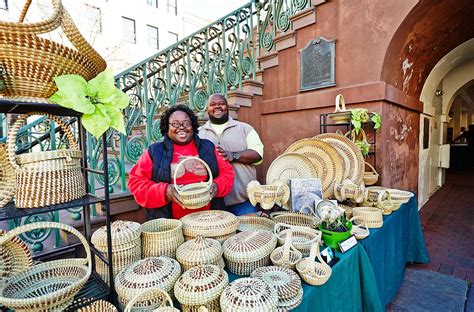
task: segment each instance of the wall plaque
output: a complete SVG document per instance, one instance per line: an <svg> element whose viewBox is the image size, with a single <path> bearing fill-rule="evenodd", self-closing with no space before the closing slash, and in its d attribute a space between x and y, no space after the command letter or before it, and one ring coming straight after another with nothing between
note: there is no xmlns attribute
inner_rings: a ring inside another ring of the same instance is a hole
<svg viewBox="0 0 474 312"><path fill-rule="evenodd" d="M311 40L300 52L300 74L301 72L300 87L300 91L323 88L335 85L335 39L328 40L323 37L318 37L314 40Z"/></svg>

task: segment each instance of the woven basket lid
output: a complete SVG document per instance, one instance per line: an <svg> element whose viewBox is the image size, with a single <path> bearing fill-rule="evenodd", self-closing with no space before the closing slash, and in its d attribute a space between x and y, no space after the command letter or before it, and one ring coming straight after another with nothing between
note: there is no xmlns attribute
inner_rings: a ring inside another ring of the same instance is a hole
<svg viewBox="0 0 474 312"><path fill-rule="evenodd" d="M162 256L160 257L153 257L147 258L134 262L118 274L115 279L117 294L122 298L129 300L131 300L137 293L147 289L158 287L168 292L170 291L181 273L181 267L177 261L168 257Z"/></svg>
<svg viewBox="0 0 474 312"><path fill-rule="evenodd" d="M202 264L208 264L216 262L222 257L223 252L221 244L216 239L206 238L200 235L199 234L196 238L185 242L178 247L176 253L176 258L180 263L185 264L193 265Z"/></svg>
<svg viewBox="0 0 474 312"><path fill-rule="evenodd" d="M334 184L342 181L344 170L342 158L336 149L329 144L320 140L312 138L300 140L292 144L286 149L284 153L296 152L305 155L312 163L316 171L317 175L321 180L323 194L324 198L332 198L334 191Z"/></svg>
<svg viewBox="0 0 474 312"><path fill-rule="evenodd" d="M0 246L0 282L4 283L6 279L13 275L24 271L28 269L32 264L32 256L30 251L27 245L19 238L16 236L11 239ZM0 229L0 236L4 235L6 232Z"/></svg>
<svg viewBox="0 0 474 312"><path fill-rule="evenodd" d="M7 154L5 144L0 144L0 208L5 206L9 202L11 201L15 193L16 187L16 170L12 166L7 158Z"/></svg>
<svg viewBox="0 0 474 312"><path fill-rule="evenodd" d="M142 231L140 223L130 221L116 220L111 225L111 231L112 243L113 247L129 243L136 240L140 240L141 231ZM91 238L91 242L96 248L107 247L107 233L106 226L103 226L94 232Z"/></svg>
<svg viewBox="0 0 474 312"><path fill-rule="evenodd" d="M222 292L229 282L227 273L222 269L215 265L203 265L194 267L188 270L179 277L174 287L174 291L176 298L181 304L188 305L202 305L219 298Z"/></svg>
<svg viewBox="0 0 474 312"><path fill-rule="evenodd" d="M261 267L256 269L251 273L250 277L259 278L276 289L278 293L279 301L288 301L296 297L302 288L301 280L299 276L292 270L286 267L280 266L269 266L265 267Z"/></svg>
<svg viewBox="0 0 474 312"><path fill-rule="evenodd" d="M269 255L275 248L277 244L277 239L275 235L268 231L243 231L231 237L223 243L224 256L226 259L233 262L242 263L252 262Z"/></svg>
<svg viewBox="0 0 474 312"><path fill-rule="evenodd" d="M278 295L274 288L266 283L262 280L257 278L241 278L234 281L226 287L221 296L220 300L220 304L223 311L276 311L278 304Z"/></svg>
<svg viewBox="0 0 474 312"><path fill-rule="evenodd" d="M305 155L297 153L286 153L279 156L273 161L268 169L266 177L266 183L270 184L277 180L278 180L288 185L291 178L317 178L317 172L312 163Z"/></svg>
<svg viewBox="0 0 474 312"><path fill-rule="evenodd" d="M183 225L183 235L194 237L200 234L206 237L212 237L230 234L237 231L238 225L238 220L236 216L229 212L220 210L208 210L204 211L201 211L189 214L180 219Z"/></svg>

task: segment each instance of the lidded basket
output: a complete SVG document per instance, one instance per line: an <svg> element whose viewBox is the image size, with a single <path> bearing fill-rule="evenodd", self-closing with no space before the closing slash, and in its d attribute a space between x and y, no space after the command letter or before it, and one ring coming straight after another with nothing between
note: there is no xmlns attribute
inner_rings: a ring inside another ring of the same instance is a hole
<svg viewBox="0 0 474 312"><path fill-rule="evenodd" d="M112 253L114 277L122 270L130 264L141 259L141 241L140 237L142 229L141 225L138 223L130 221L116 220L111 225ZM107 231L106 226L103 226L94 232L91 238L91 242L99 251L103 253L106 258L108 253L107 248ZM102 277L104 281L108 283L108 268L103 261L96 256L96 272Z"/></svg>
<svg viewBox="0 0 474 312"><path fill-rule="evenodd" d="M119 273L115 279L115 286L122 309L126 306L128 302L138 294L147 290L158 287L167 292L171 295L173 286L181 273L181 267L177 261L168 257L163 256L161 257L153 257L147 258L134 262Z"/></svg>
<svg viewBox="0 0 474 312"><path fill-rule="evenodd" d="M142 253L143 257L164 256L175 257L178 246L182 244L184 241L182 230L182 225L181 221L172 219L160 218L158 219L151 220L142 224L142 232L141 236L142 246Z"/></svg>
<svg viewBox="0 0 474 312"><path fill-rule="evenodd" d="M270 255L277 245L277 239L275 235L268 231L244 231L233 236L224 242L223 248L226 265L232 273L239 275L248 275L255 269L259 267L270 265Z"/></svg>
<svg viewBox="0 0 474 312"><path fill-rule="evenodd" d="M227 286L223 292L220 299L220 305L223 312L239 311L242 312L258 312L256 311L266 312L277 311L278 307L278 295L274 288L260 279L256 278L241 278L234 281Z"/></svg>
<svg viewBox="0 0 474 312"><path fill-rule="evenodd" d="M176 252L176 257L177 261L182 265L183 270L187 270L195 266L202 265L208 265L210 264L217 265L221 268L224 268L224 262L222 257L223 253L222 246L216 239L206 238L200 235L199 234L196 238L188 241L179 246Z"/></svg>
<svg viewBox="0 0 474 312"><path fill-rule="evenodd" d="M201 235L205 237L220 237L230 235L236 232L239 224L237 217L230 212L219 210L208 210L204 211L201 211L189 214L180 219L183 225L183 234L188 237L196 237L197 235Z"/></svg>
<svg viewBox="0 0 474 312"><path fill-rule="evenodd" d="M215 265L204 265L191 268L179 277L174 287L174 291L176 298L180 303L183 311L198 311L201 306L205 307L210 311L220 311L219 302L220 295L228 284L228 275L223 269Z"/></svg>

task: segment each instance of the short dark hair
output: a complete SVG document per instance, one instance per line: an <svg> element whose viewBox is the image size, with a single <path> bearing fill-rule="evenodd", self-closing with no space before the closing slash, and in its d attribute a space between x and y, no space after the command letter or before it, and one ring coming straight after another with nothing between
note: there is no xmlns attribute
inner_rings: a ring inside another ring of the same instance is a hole
<svg viewBox="0 0 474 312"><path fill-rule="evenodd" d="M177 111L181 111L187 114L189 117L191 121L194 134L197 134L199 126L197 117L191 109L187 106L183 104L179 104L168 109L162 114L160 121L160 131L163 136L167 136L168 135L169 127L169 119L171 115L172 114Z"/></svg>

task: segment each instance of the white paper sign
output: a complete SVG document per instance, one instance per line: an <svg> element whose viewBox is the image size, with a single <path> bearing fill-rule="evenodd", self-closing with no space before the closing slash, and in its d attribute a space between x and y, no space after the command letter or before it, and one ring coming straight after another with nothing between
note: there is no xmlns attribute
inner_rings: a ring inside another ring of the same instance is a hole
<svg viewBox="0 0 474 312"><path fill-rule="evenodd" d="M357 241L355 236L351 236L345 240L338 243L339 245L339 247L342 253L344 253L353 247L357 244Z"/></svg>

